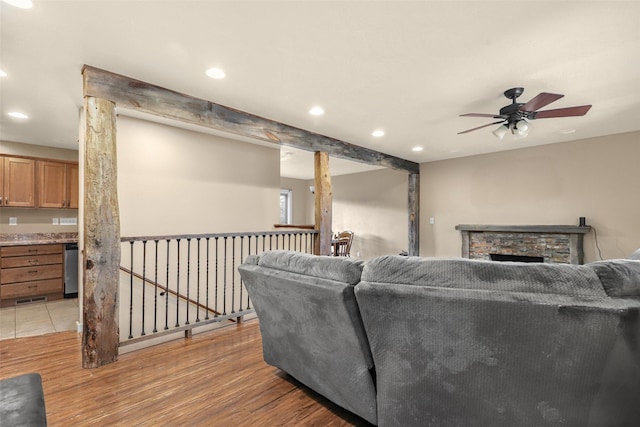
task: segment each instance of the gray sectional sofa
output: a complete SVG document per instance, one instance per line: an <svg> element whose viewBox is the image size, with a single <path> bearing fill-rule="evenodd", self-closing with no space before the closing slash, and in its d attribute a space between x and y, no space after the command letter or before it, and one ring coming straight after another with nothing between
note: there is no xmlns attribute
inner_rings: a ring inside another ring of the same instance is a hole
<svg viewBox="0 0 640 427"><path fill-rule="evenodd" d="M275 251L250 257L238 268L258 314L263 342L264 359L342 407L379 426L581 426L640 426L640 260L610 260L583 265L499 263L484 261L387 256L364 262L346 258L321 257L291 252Z"/></svg>

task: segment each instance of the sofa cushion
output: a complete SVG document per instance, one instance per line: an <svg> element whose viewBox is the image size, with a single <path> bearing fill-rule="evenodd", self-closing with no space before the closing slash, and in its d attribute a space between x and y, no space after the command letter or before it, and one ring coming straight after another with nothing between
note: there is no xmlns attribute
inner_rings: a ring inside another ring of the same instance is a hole
<svg viewBox="0 0 640 427"><path fill-rule="evenodd" d="M615 260L598 261L588 264L585 267L593 269L600 279L607 295L614 297L640 297L640 261L632 260L619 259Z"/></svg>
<svg viewBox="0 0 640 427"><path fill-rule="evenodd" d="M35 427L47 425L45 403L41 375L36 373L31 373L0 380L0 425L4 427L19 426L31 426Z"/></svg>
<svg viewBox="0 0 640 427"><path fill-rule="evenodd" d="M334 281L347 283L351 285L357 284L360 280L363 266L363 261L344 257L317 256L303 253L284 251L268 251L259 256L258 265L262 267L275 269Z"/></svg>
<svg viewBox="0 0 640 427"><path fill-rule="evenodd" d="M502 262L462 259L448 259L390 256L385 256L366 261L362 276L362 281L377 283L390 283L423 286L433 286L449 288L476 289L501 291L556 294L589 297L602 297L607 296L594 269L586 269L581 266L564 264L520 263Z"/></svg>

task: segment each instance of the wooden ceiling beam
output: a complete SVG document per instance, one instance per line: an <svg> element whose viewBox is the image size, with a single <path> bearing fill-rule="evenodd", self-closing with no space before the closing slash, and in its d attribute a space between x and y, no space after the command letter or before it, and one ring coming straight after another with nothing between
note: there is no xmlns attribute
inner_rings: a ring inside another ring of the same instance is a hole
<svg viewBox="0 0 640 427"><path fill-rule="evenodd" d="M419 174L419 164L413 162L295 127L171 90L87 65L82 68L84 91L84 95L109 100L122 107L210 128L246 137L314 152L326 152L333 157L405 171L414 174Z"/></svg>

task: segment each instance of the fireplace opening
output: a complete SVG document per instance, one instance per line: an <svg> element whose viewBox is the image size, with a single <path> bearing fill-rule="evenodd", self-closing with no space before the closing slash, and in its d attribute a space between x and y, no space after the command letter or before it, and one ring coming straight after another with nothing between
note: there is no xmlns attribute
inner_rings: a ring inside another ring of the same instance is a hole
<svg viewBox="0 0 640 427"><path fill-rule="evenodd" d="M544 263L544 257L531 256L515 255L501 254L497 254L491 253L489 258L493 261L504 262L517 262L540 263Z"/></svg>

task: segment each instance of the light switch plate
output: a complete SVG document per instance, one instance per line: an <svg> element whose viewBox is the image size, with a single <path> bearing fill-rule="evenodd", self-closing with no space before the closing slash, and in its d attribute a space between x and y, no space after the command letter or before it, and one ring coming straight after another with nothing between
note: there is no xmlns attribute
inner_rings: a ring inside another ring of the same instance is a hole
<svg viewBox="0 0 640 427"><path fill-rule="evenodd" d="M9 217L9 225L17 225L17 217Z"/></svg>
<svg viewBox="0 0 640 427"><path fill-rule="evenodd" d="M52 218L52 225L58 225L59 223L59 219L57 218Z"/></svg>
<svg viewBox="0 0 640 427"><path fill-rule="evenodd" d="M61 216L60 221L60 225L77 225L77 218L62 218Z"/></svg>

